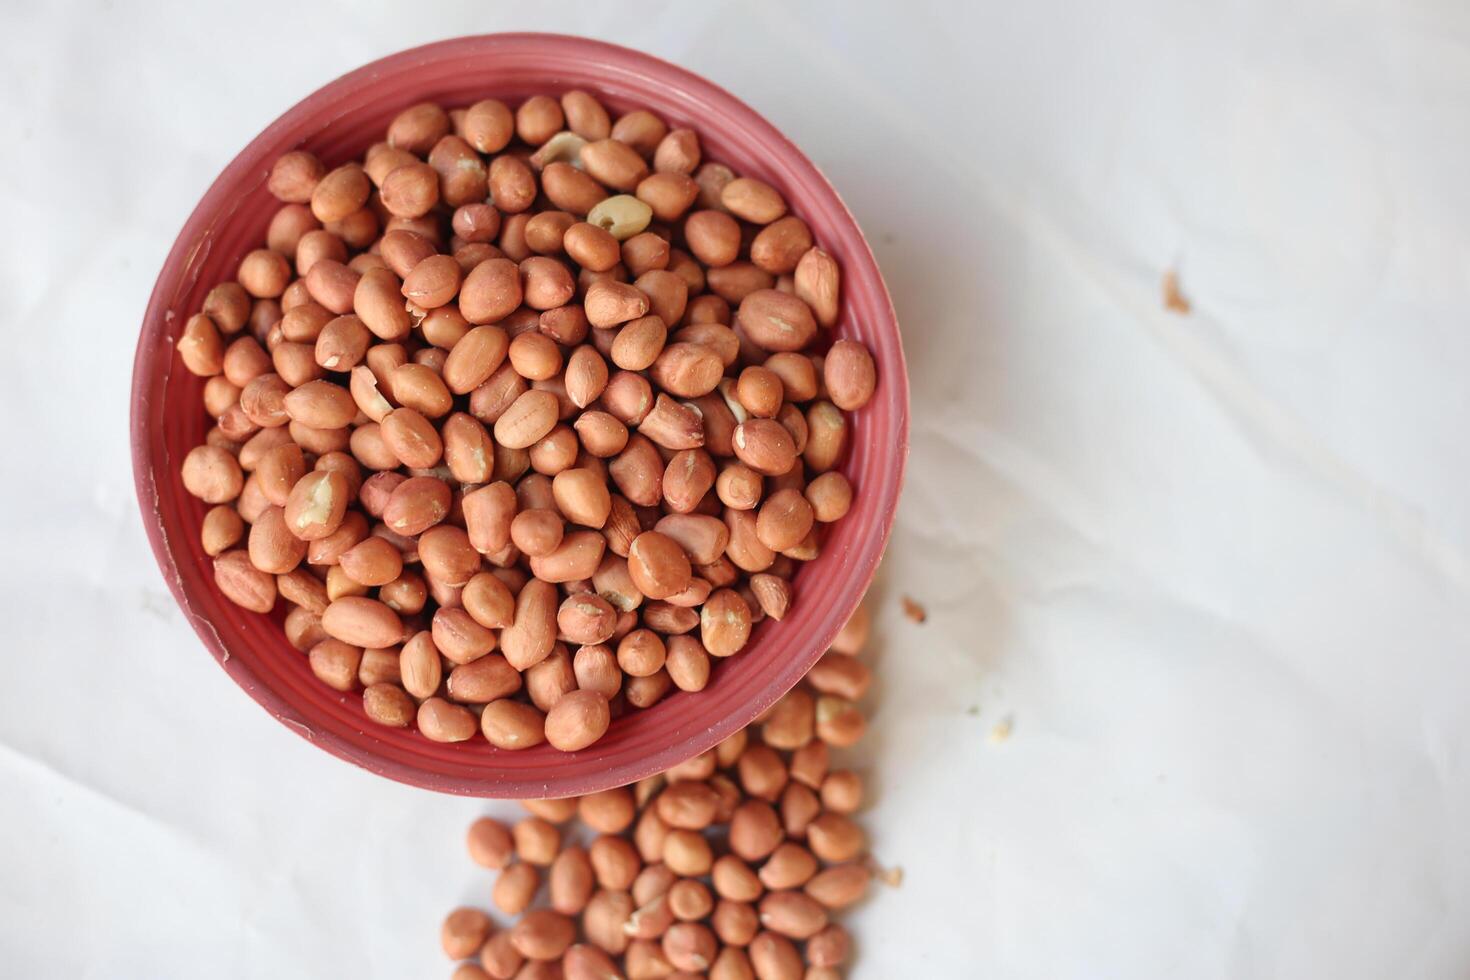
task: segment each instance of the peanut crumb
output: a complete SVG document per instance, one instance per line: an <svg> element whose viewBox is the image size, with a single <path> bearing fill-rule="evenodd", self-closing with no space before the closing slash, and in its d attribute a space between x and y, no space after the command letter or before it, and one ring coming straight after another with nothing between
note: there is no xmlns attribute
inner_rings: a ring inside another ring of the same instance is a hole
<svg viewBox="0 0 1470 980"><path fill-rule="evenodd" d="M1166 310L1182 315L1190 314L1192 308L1189 301L1180 291L1177 271L1171 269L1165 272L1162 283L1163 301Z"/></svg>
<svg viewBox="0 0 1470 980"><path fill-rule="evenodd" d="M990 744L995 745L1005 742L1011 736L1013 727L1013 722L1010 717L1006 717L993 726L988 735L987 739Z"/></svg>
<svg viewBox="0 0 1470 980"><path fill-rule="evenodd" d="M898 866L886 868L875 865L874 872L875 877L886 886L894 888L901 887L904 875L903 867Z"/></svg>
<svg viewBox="0 0 1470 980"><path fill-rule="evenodd" d="M900 598L904 615L913 622L923 624L927 618L927 613L924 606L905 594Z"/></svg>

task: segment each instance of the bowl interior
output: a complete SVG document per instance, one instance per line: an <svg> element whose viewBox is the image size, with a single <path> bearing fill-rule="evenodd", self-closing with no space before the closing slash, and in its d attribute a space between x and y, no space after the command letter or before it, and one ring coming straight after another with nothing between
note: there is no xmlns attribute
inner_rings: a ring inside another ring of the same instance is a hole
<svg viewBox="0 0 1470 980"><path fill-rule="evenodd" d="M872 578L890 530L907 453L907 387L893 309L868 248L850 214L815 167L779 132L723 90L681 69L633 51L583 39L546 35L494 35L443 42L391 56L334 81L290 110L242 151L211 187L183 229L162 270L146 315L135 361L132 422L135 478L146 527L168 585L209 650L245 691L291 728L330 752L387 777L444 792L496 797L551 797L590 792L639 779L704 751L748 723L802 677L851 613ZM852 512L830 529L822 554L799 572L792 612L781 622L763 621L742 653L717 664L705 692L672 694L651 709L625 714L592 748L568 755L545 746L509 753L482 741L442 746L409 731L385 729L366 721L358 694L342 695L315 680L304 657L284 640L280 619L250 613L228 602L213 585L212 564L200 545L198 531L206 506L183 491L178 464L209 427L201 406L202 381L177 365L173 349L179 330L213 284L232 275L241 256L263 242L276 203L264 186L272 160L290 148L307 147L332 166L360 155L401 108L428 99L455 107L489 95L511 101L539 92L557 93L578 87L595 92L614 113L646 106L671 124L698 130L705 156L776 186L844 269L842 313L837 335L860 339L872 350L880 370L874 401L849 419L849 452L842 468L857 489Z"/></svg>

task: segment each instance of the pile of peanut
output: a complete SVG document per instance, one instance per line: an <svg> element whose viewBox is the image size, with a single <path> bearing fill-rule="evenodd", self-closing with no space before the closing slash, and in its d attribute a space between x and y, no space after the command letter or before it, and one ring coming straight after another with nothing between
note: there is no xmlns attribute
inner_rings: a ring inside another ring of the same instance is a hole
<svg viewBox="0 0 1470 980"><path fill-rule="evenodd" d="M573 799L526 802L533 815L510 828L489 817L470 826L467 849L475 863L499 871L490 901L515 924L499 929L484 910L461 906L447 916L440 931L443 948L459 964L452 980L595 980L706 976L712 980L827 980L838 977L849 952L849 934L832 916L864 896L874 874L865 835L852 816L863 803L863 783L856 771L831 767L830 751L850 746L864 733L865 718L855 705L870 685L870 670L856 658L869 632L866 609L861 607L817 667L762 718L704 755L635 785ZM538 901L543 878L547 886L545 902Z"/></svg>
<svg viewBox="0 0 1470 980"><path fill-rule="evenodd" d="M845 448L848 413L868 403L877 381L873 358L861 343L830 338L839 316L839 268L775 188L702 158L698 136L638 109L613 120L593 95L578 90L509 107L491 98L455 111L424 103L403 111L363 159L330 169L305 150L286 153L271 169L267 187L281 202L263 247L242 258L234 281L215 285L176 343L185 368L207 379L202 400L216 424L182 463L183 486L211 506L201 530L220 590L236 604L264 614L286 600L285 633L324 684L361 695L368 719L448 743L483 737L508 750L542 743L570 752L593 744L619 714L707 684L713 660L740 652L756 622L786 614L797 564L819 555L823 527L847 513L854 490L837 467Z"/></svg>

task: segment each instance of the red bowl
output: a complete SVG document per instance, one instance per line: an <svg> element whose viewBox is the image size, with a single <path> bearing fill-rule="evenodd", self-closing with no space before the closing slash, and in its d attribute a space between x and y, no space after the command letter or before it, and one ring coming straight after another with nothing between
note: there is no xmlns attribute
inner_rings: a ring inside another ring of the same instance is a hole
<svg viewBox="0 0 1470 980"><path fill-rule="evenodd" d="M505 34L455 39L408 50L369 64L323 87L277 119L227 166L188 219L163 266L143 321L134 364L131 436L136 488L150 542L168 585L208 650L244 691L286 725L328 752L389 778L444 792L483 797L554 797L592 792L638 780L701 753L749 723L806 674L856 607L874 575L893 521L908 450L908 397L903 355L894 313L874 258L851 214L816 167L774 127L724 90L678 67L641 53L591 40L557 35ZM459 106L490 95L508 100L576 87L592 90L614 111L647 106L671 124L698 130L706 156L775 185L841 265L844 278L839 334L864 341L878 363L879 383L873 400L850 419L850 452L843 467L857 491L851 512L832 528L821 554L796 576L794 608L784 621L759 624L746 651L717 664L706 691L672 695L650 709L628 713L591 748L568 755L544 746L517 752L498 750L482 740L448 746L367 722L358 696L340 694L319 682L283 636L280 616L255 615L232 604L218 591L198 534L205 506L182 489L179 461L204 438L207 420L201 408L202 381L180 367L173 349L179 329L214 283L232 276L241 256L264 241L268 220L278 205L265 189L269 166L283 151L306 146L330 167L361 154L400 109L426 99Z"/></svg>

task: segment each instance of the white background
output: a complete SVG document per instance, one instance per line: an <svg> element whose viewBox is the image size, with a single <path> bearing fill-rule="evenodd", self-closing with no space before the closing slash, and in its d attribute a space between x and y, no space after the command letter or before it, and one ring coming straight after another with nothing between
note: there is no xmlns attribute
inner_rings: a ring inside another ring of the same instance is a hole
<svg viewBox="0 0 1470 980"><path fill-rule="evenodd" d="M423 793L368 777L269 721L204 653L171 602L147 548L133 498L127 439L128 380L137 326L160 262L195 200L238 149L296 99L346 70L407 45L460 34L527 27L583 33L644 48L710 76L771 118L824 167L869 234L901 314L914 386L914 441L909 486L879 590L877 718L865 754L877 801L866 818L879 856L908 874L853 915L863 978L1450 978L1470 971L1470 649L1470 397L1470 9L1457 2L807 4L53 3L7 2L0 57L7 148L0 155L0 284L5 292L0 604L8 626L0 724L0 973L17 977L447 977L436 939L440 915L461 899L485 905L489 879L463 859L462 828L488 805ZM1176 266L1193 315L1165 312L1158 282ZM898 614L903 592L928 604L924 627ZM987 735L1008 718L1014 734L997 745Z"/></svg>

